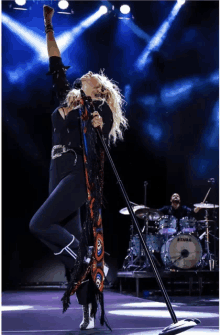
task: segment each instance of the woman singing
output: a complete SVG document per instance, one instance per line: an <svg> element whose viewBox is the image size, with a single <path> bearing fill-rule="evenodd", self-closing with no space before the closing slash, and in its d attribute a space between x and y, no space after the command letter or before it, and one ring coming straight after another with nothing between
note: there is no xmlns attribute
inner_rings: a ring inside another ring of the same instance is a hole
<svg viewBox="0 0 220 335"><path fill-rule="evenodd" d="M49 60L49 70L48 75L52 75L53 83L59 102L59 107L55 109L51 116L53 133L52 138L53 147L51 154L49 190L49 196L43 204L34 215L30 223L30 231L39 239L51 249L54 254L64 263L68 282L67 288L62 299L63 303L63 313L69 307L71 295L76 294L79 304L83 305L83 319L80 325L80 329L87 329L94 328L94 321L97 310L97 302L101 304L101 324L107 324L104 315L103 291L104 271L104 246L101 213L103 180L104 152L95 128L100 127L106 141L115 143L117 139L123 140L122 130L127 128L128 123L122 111L124 101L117 85L106 77L103 73L97 74L90 72L77 79L71 88L66 76L66 70L71 66L64 66L55 40L52 19L55 10L48 6L44 6L43 10ZM84 91L85 95L91 98L90 101L93 106L92 120L82 97L80 88Z"/></svg>

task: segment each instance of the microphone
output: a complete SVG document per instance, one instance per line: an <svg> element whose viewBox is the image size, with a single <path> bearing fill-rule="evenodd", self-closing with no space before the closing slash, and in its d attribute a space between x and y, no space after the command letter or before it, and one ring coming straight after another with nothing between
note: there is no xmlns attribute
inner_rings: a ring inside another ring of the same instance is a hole
<svg viewBox="0 0 220 335"><path fill-rule="evenodd" d="M78 78L74 81L73 86L75 89L81 89L82 85L82 83L81 79Z"/></svg>

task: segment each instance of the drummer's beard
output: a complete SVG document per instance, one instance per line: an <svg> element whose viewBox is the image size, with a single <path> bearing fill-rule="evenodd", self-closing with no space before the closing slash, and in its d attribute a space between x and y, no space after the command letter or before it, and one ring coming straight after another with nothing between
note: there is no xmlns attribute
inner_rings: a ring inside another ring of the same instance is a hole
<svg viewBox="0 0 220 335"><path fill-rule="evenodd" d="M173 201L172 206L174 209L178 209L180 205L180 203L174 203Z"/></svg>

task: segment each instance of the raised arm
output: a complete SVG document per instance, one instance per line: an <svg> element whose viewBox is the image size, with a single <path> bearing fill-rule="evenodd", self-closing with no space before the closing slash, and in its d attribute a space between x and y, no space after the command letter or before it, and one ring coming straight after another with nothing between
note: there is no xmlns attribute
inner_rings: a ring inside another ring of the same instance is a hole
<svg viewBox="0 0 220 335"><path fill-rule="evenodd" d="M54 13L54 9L49 6L44 5L43 9L45 29L47 42L47 47L49 59L49 71L47 75L53 75L53 88L55 89L57 98L58 98L60 105L64 102L66 96L70 89L70 85L66 77L66 70L70 68L70 66L63 66L61 55L54 36L54 32L52 24L52 18Z"/></svg>
<svg viewBox="0 0 220 335"><path fill-rule="evenodd" d="M54 9L49 6L45 5L43 7L44 20L46 37L47 41L47 45L48 55L49 57L54 56L61 57L61 55L58 47L54 36L54 32L52 24L52 18L54 14Z"/></svg>

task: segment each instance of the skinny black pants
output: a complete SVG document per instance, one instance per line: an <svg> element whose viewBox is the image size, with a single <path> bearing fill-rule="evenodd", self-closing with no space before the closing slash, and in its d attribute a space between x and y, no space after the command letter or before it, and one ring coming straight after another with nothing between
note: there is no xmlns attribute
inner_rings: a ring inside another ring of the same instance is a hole
<svg viewBox="0 0 220 335"><path fill-rule="evenodd" d="M39 239L52 250L53 253L60 253L56 257L65 264L66 269L74 268L75 260L66 250L60 251L69 244L69 248L75 251L72 247L71 242L73 239L73 234L79 241L82 230L80 216L80 207L86 202L87 196L83 159L82 155L77 155L77 162L75 166L74 165L75 154L71 152L67 152L51 161L50 168L49 196L31 219L29 226L30 231ZM82 286L77 295L78 301L81 304L89 303L86 298L87 294L86 295L87 288L85 282Z"/></svg>

